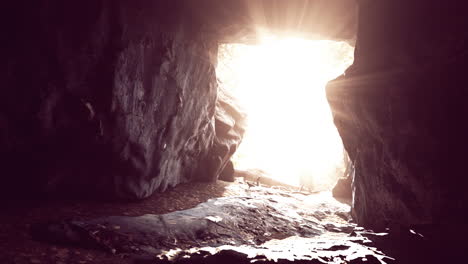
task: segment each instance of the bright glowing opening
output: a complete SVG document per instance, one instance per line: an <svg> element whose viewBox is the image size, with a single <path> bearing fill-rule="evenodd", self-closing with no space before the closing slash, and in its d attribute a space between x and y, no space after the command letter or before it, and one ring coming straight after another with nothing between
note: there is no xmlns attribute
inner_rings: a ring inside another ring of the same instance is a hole
<svg viewBox="0 0 468 264"><path fill-rule="evenodd" d="M272 37L257 45L231 44L220 45L218 60L217 74L221 87L235 97L248 116L246 133L243 141L233 159L236 167L243 170L260 169L266 172L274 179L296 186L313 183L315 190L329 189L343 170L343 145L333 121L332 115L325 94L325 86L328 81L342 74L346 68L352 64L354 48L344 42L308 40L293 38L276 38Z"/></svg>

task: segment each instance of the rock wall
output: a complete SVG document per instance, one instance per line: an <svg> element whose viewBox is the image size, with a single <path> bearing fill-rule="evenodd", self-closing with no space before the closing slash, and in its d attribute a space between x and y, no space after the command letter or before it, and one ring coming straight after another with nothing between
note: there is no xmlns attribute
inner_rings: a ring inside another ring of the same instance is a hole
<svg viewBox="0 0 468 264"><path fill-rule="evenodd" d="M231 131L241 131L233 125L221 135L218 130L232 121L215 123L217 88L215 72L218 41L247 41L258 36L262 28L279 32L290 30L321 38L353 40L356 19L355 2L343 0L304 0L284 1L248 0L228 1L88 0L76 2L52 0L28 1L2 2L0 28L4 39L0 44L1 103L0 108L0 194L12 197L38 193L59 193L139 199L184 181L216 179L238 142L226 136ZM394 222L406 224L463 221L468 202L465 159L467 127L463 124L468 111L465 71L468 66L468 10L456 1L360 0L355 62L345 75L328 84L327 95L346 148L355 165L353 213L360 225L381 226Z"/></svg>
<svg viewBox="0 0 468 264"><path fill-rule="evenodd" d="M354 176L354 166L347 152L343 150L343 164L345 169L342 175L338 179L338 180L332 190L332 196L338 198L342 198L351 200L352 198L352 183Z"/></svg>
<svg viewBox="0 0 468 264"><path fill-rule="evenodd" d="M218 94L218 99L216 104L215 121L215 127L216 135L211 154L215 156L215 164L216 172L212 175L219 175L219 180L234 181L234 165L230 159L237 149L242 141L246 126L246 115L240 108L232 96L219 85Z"/></svg>
<svg viewBox="0 0 468 264"><path fill-rule="evenodd" d="M455 2L427 1L370 1L364 0L360 2L358 33L354 63L345 74L327 85L327 96L334 114L335 122L347 150L355 164L353 213L359 224L377 227L392 223L407 224L440 223L458 221L464 221L468 202L465 154L468 147L466 140L468 128L463 122L468 112L465 70L468 66L468 36L466 15L468 10Z"/></svg>
<svg viewBox="0 0 468 264"><path fill-rule="evenodd" d="M240 40L259 33L254 30L263 26L274 31L293 30L311 35L326 35L332 38L353 40L356 21L355 3L345 0L303 0L287 1L241 0L225 2L213 0L190 1L136 0L86 0L72 3L55 0L25 1L20 0L3 2L0 19L0 28L5 40L0 43L2 92L0 108L0 194L7 197L19 197L38 194L61 194L87 196L100 195L107 198L138 199L146 197L155 191L189 180L213 180L221 173L240 141L243 131L235 112L220 99L217 106L225 112L215 116L217 92L215 70L218 42ZM329 26L337 29L329 34L325 29ZM281 12L287 7L289 12Z"/></svg>
<svg viewBox="0 0 468 264"><path fill-rule="evenodd" d="M123 1L89 0L73 3L51 0L25 4L21 2L9 3L2 13L9 24L2 23L3 31L8 38L1 51L3 60L0 75L3 85L0 109L0 149L2 194L21 196L33 193L76 193L82 195L100 194L106 197L117 197L127 199L144 198L156 190L162 190L188 180L206 177L204 162L211 148L215 134L214 115L217 90L215 71L217 52L217 40L201 31L201 27L179 1Z"/></svg>

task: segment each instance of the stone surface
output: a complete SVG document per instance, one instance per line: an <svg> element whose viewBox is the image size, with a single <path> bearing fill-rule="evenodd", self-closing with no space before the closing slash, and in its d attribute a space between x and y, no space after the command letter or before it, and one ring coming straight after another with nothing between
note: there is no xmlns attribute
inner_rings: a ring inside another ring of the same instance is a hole
<svg viewBox="0 0 468 264"><path fill-rule="evenodd" d="M228 161L228 162L223 170L219 176L219 180L230 182L234 182L235 180L235 172L234 165L232 161Z"/></svg>
<svg viewBox="0 0 468 264"><path fill-rule="evenodd" d="M272 239L282 239L290 236L313 237L329 232L343 232L349 235L355 226L347 221L349 217L349 206L336 201L328 193L312 196L269 188L242 185L246 190L245 196L235 196L212 199L191 209L159 215L148 214L136 217L120 216L113 216L83 221L65 221L57 223L41 224L33 226L32 235L38 239L61 244L65 243L102 249L124 253L134 252L136 248L142 250L168 250L177 248L186 249L196 246L253 245L260 244Z"/></svg>
<svg viewBox="0 0 468 264"><path fill-rule="evenodd" d="M355 4L350 1L289 1L292 13L283 16L284 3L264 1L246 1L242 0L223 2L211 0L195 1L162 1L145 0L129 1L85 0L78 3L66 3L56 0L44 0L27 4L21 1L10 1L4 4L0 26L7 39L0 44L1 61L0 76L2 83L2 103L0 107L0 124L1 196L13 198L28 195L60 194L93 197L97 195L110 199L140 199L184 181L216 179L238 144L241 130L238 124L239 119L221 99L216 103L217 89L215 70L218 42L248 38L257 26L276 31L295 28L307 35L323 34L327 26L332 25L340 29L331 33L327 37L354 41L356 19ZM320 12L320 23L307 23L320 7L327 12ZM222 130L231 125L232 119L237 123L229 130ZM297 12L304 12L303 17L291 16ZM221 111L214 117L217 105Z"/></svg>
<svg viewBox="0 0 468 264"><path fill-rule="evenodd" d="M419 225L411 227L394 225L380 232L362 228L348 221L350 205L339 202L331 197L330 193L307 195L289 191L260 187L248 187L244 184L239 183L229 186L237 190L238 195L213 199L199 205L195 208L158 215L148 214L134 217L122 216L114 216L83 220L71 220L33 225L31 229L33 238L58 245L66 245L75 249L82 247L113 253L125 263L253 263L342 263L374 263L378 264L403 263L456 263L465 260L464 240L468 234L464 228L449 226Z"/></svg>
<svg viewBox="0 0 468 264"><path fill-rule="evenodd" d="M179 3L163 1L84 1L74 4L64 4L59 1L40 1L23 13L21 4L12 7L11 12L19 16L10 18L17 24L24 23L22 34L12 34L7 44L11 46L4 58L7 69L1 71L5 89L2 97L5 102L0 112L1 144L0 156L5 165L2 174L4 178L2 194L12 191L19 195L36 191L51 193L99 194L110 198L137 199L146 197L156 190L163 190L178 183L207 175L204 165L215 135L214 116L217 88L215 73L217 42L203 33L182 11Z"/></svg>
<svg viewBox="0 0 468 264"><path fill-rule="evenodd" d="M275 189L260 187L244 187L245 195L212 199L191 209L159 215L148 214L136 217L116 216L106 217L84 221L67 221L33 225L32 234L34 238L54 243L72 245L103 250L126 257L136 256L137 261L147 261L142 263L215 263L215 260L224 260L228 263L249 263L253 258L262 263L305 261L316 263L335 263L340 260L344 263L353 263L368 258L373 258L377 261L391 259L378 250L365 244L370 242L365 235L375 235L348 222L350 207L333 199L329 193L306 195Z"/></svg>
<svg viewBox="0 0 468 264"><path fill-rule="evenodd" d="M467 127L463 121L468 112L465 70L468 66L468 39L466 15L468 11L465 7L451 3L446 4L439 1L360 1L359 29L354 63L345 74L327 85L327 96L333 112L336 125L351 158L355 163L356 173L354 179L354 200L353 211L359 224L370 226L384 226L391 223L432 223L465 221L468 201L465 159Z"/></svg>
<svg viewBox="0 0 468 264"><path fill-rule="evenodd" d="M352 177L348 176L349 177L343 177L339 178L335 186L333 187L332 192L334 197L341 198L352 199Z"/></svg>
<svg viewBox="0 0 468 264"><path fill-rule="evenodd" d="M215 119L215 130L216 134L210 154L214 156L216 171L211 175L219 175L221 180L234 181L234 167L230 159L241 143L245 130L246 122L245 124L246 115L239 107L234 98L227 93L222 87L219 87L218 92L218 96L216 104Z"/></svg>
<svg viewBox="0 0 468 264"><path fill-rule="evenodd" d="M337 198L352 199L353 194L352 191L352 185L354 177L355 171L355 170L354 166L347 153L345 153L344 163L345 169L344 173L343 173L342 177L338 178L338 180L334 187L333 186L332 192L333 196Z"/></svg>
<svg viewBox="0 0 468 264"><path fill-rule="evenodd" d="M215 135L224 123L215 121L217 85L214 69L218 42L245 41L263 30L279 32L290 30L321 38L353 40L356 26L356 2L343 0L277 1L153 1L149 0L127 1L87 0L68 4L57 0L43 0L27 4L21 1L7 1L4 5L0 26L6 39L0 43L2 92L0 108L0 125L1 195L13 198L35 193L48 194L59 193L86 196L98 194L108 198L139 199L184 181L215 179L223 169L236 143ZM392 223L422 223L464 221L468 203L465 157L467 128L463 121L468 112L466 101L465 74L468 41L466 7L455 2L386 0L382 1L359 0L359 31L354 65L344 75L328 85L327 94L340 134L355 166L353 211L359 224L381 226Z"/></svg>

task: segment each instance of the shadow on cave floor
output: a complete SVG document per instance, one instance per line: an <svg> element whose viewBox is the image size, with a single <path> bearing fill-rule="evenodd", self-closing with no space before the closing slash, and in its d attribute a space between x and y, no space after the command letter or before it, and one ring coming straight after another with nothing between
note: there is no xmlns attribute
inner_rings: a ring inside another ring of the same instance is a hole
<svg viewBox="0 0 468 264"><path fill-rule="evenodd" d="M209 183L201 182L183 183L162 193L155 193L148 198L140 201L121 202L105 201L101 200L95 201L88 199L53 199L24 200L0 202L3 209L3 214L10 215L15 215L22 218L23 216L28 215L33 218L37 217L42 219L44 214L51 218L63 219L64 217L75 218L97 217L111 215L127 215L158 214L167 213L172 211L188 209L208 200L208 199L225 196L232 194L225 189L231 183L220 181Z"/></svg>
<svg viewBox="0 0 468 264"><path fill-rule="evenodd" d="M28 230L33 223L74 219L81 220L112 215L136 216L146 214L162 214L191 208L212 198L236 194L234 189L226 189L231 183L218 181L211 183L189 183L181 184L163 193L157 193L142 201L136 202L105 202L101 201L95 202L88 200L35 200L5 201L1 202L2 209L0 213L0 263L93 263L97 262L114 263L128 263L128 260L122 260L104 252L93 250L85 250L55 245L50 245L38 242L32 240Z"/></svg>
<svg viewBox="0 0 468 264"><path fill-rule="evenodd" d="M258 186L253 182L247 183L243 178L237 178L235 182L231 183L220 181L209 183L193 183L181 184L174 188L162 193L155 194L145 200L138 202L117 203L113 202L100 202L70 200L54 201L50 200L22 201L3 203L0 221L0 263L133 263L133 260L128 258L128 254L109 254L108 248L96 247L88 245L84 247L78 243L53 243L35 240L31 231L36 224L59 223L66 223L70 220L85 223L94 219L102 219L113 215L131 218L147 214L158 215L168 215L182 211L209 203L214 198L230 199L230 197L243 197L242 199L252 198L253 193L257 193L256 199L261 201L269 190L282 193L285 197L291 194L306 197L305 193L289 190L285 186L266 188L270 181L266 185L260 184L265 187ZM244 229L248 230L244 233L258 243L268 240L262 234L258 238L253 229L249 230L249 223L245 223ZM283 238L292 234L282 230L284 224L276 227L279 231L272 237ZM348 218L345 211L349 210L349 206L345 205L341 218ZM255 221L259 214L248 216L248 221ZM236 208L229 213L236 214ZM308 232L315 232L313 228Z"/></svg>
<svg viewBox="0 0 468 264"><path fill-rule="evenodd" d="M222 182L182 184L162 194L156 194L144 201L136 203L97 203L69 201L49 203L40 202L16 207L10 204L0 219L0 263L118 263L282 263L436 263L461 253L450 251L447 255L439 248L447 243L437 237L427 238L424 230L393 227L378 233L357 226L351 221L349 201L338 201L328 192L309 194L281 187L270 188L265 185L247 184L242 178L233 183Z"/></svg>

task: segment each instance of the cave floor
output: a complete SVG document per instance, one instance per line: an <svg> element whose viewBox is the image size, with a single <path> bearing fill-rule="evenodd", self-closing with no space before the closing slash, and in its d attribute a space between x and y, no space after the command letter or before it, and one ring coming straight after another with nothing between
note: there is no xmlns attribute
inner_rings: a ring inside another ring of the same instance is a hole
<svg viewBox="0 0 468 264"><path fill-rule="evenodd" d="M239 179L233 183L224 182L183 184L161 194L155 194L142 202L126 203L75 201L54 201L16 202L4 206L3 215L0 220L0 263L196 263L395 263L414 263L415 256L432 248L424 244L424 236L414 230L400 229L390 234L386 232L377 233L358 227L351 221L349 201L338 201L327 192L309 194L282 187L273 188L251 184ZM394 261L394 255L398 259L407 261Z"/></svg>
<svg viewBox="0 0 468 264"><path fill-rule="evenodd" d="M158 193L140 202L117 203L113 202L80 201L72 200L55 201L39 200L33 201L29 200L19 201L3 201L0 222L0 263L111 263L129 263L129 260L100 250L79 248L79 247L49 244L33 240L29 231L32 224L51 221L60 221L64 219L72 219L83 220L112 215L136 216L146 214L162 214L191 208L212 198L233 195L237 194L235 188L225 189L233 183L218 181L213 183L189 183L180 185L163 193Z"/></svg>

